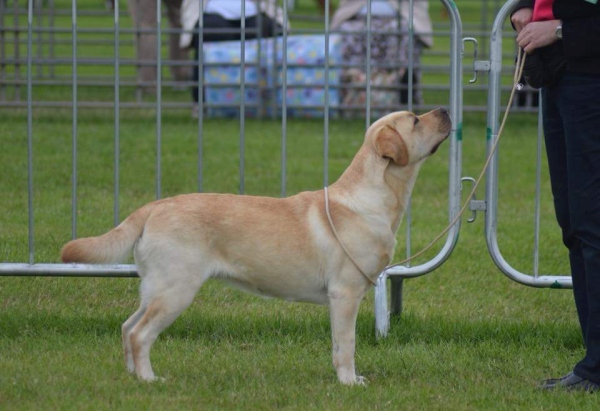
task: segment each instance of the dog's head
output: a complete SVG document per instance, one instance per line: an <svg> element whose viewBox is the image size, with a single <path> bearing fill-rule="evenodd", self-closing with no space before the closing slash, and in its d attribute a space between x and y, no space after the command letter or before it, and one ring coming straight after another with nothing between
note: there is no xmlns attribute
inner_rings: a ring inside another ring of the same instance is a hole
<svg viewBox="0 0 600 411"><path fill-rule="evenodd" d="M452 124L448 111L444 108L440 108L419 116L407 111L395 112L385 116L373 123L366 133L366 139L371 142L377 155L385 159L390 160L390 164L402 167L419 162L434 153L451 132Z"/></svg>

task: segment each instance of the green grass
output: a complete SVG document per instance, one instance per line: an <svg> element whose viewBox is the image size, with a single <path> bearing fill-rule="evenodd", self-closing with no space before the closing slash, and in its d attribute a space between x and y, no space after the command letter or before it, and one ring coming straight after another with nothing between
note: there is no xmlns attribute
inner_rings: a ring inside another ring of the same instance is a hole
<svg viewBox="0 0 600 411"><path fill-rule="evenodd" d="M151 353L155 371L167 381L148 385L126 373L121 354L120 325L138 306L137 279L0 278L0 410L244 409L335 410L595 410L598 400L594 395L541 392L534 387L541 378L565 374L584 355L570 291L525 288L503 276L488 257L481 213L474 224L463 222L459 243L451 258L433 273L405 283L403 316L393 318L389 338L377 341L374 335L373 297L370 293L361 306L357 327L357 370L370 381L366 387L344 387L337 383L331 361L331 343L327 308L257 298L209 281L201 290L195 303L160 337ZM61 245L71 237L71 109L33 109L35 237L36 262L57 262ZM511 116L500 146L498 236L503 255L517 270L532 272L536 116L521 114ZM78 117L78 235L96 235L113 225L113 170L114 120L112 110L80 109ZM0 262L27 262L27 119L25 110L0 110ZM121 110L120 218L155 197L156 123L154 110ZM198 128L186 108L163 111L162 196L197 190ZM426 245L447 223L448 143L424 165L413 195L413 252ZM239 188L239 123L237 119L208 119L203 126L203 190L236 193ZM281 122L249 119L245 124L246 193L278 196L280 192ZM287 120L288 193L320 189L323 183L323 120ZM546 166L542 171L541 274L567 274L567 259L553 215ZM346 167L363 140L364 121L331 121L330 128L329 180L334 180ZM486 127L484 114L467 113L463 119L463 175L477 176L485 160ZM111 101L111 89L82 90L84 94ZM478 17L474 2L457 2L462 14ZM402 225L395 261L403 257L406 242ZM52 89L41 87L37 96L52 95ZM187 93L172 93L171 98L187 99ZM426 261L439 246L418 261ZM310 12L308 1L299 5Z"/></svg>

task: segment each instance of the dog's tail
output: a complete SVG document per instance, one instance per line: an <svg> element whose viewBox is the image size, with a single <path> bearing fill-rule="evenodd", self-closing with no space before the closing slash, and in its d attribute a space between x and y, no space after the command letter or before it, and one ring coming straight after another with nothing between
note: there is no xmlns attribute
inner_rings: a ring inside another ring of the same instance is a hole
<svg viewBox="0 0 600 411"><path fill-rule="evenodd" d="M138 209L125 219L120 225L108 232L100 236L83 238L70 241L63 248L61 254L62 262L107 264L122 262L129 256L134 245L141 236L145 225L157 202L152 202Z"/></svg>

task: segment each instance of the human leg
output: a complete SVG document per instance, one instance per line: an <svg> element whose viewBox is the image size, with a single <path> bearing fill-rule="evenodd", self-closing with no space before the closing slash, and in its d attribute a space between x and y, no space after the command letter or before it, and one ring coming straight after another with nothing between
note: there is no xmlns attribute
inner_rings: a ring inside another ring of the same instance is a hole
<svg viewBox="0 0 600 411"><path fill-rule="evenodd" d="M250 27L255 28L254 32L254 36L248 37L246 38L257 38L255 37L265 38L276 37L282 34L283 29L276 21L265 14L261 13L256 16L251 17L246 20L246 27Z"/></svg>
<svg viewBox="0 0 600 411"><path fill-rule="evenodd" d="M180 33L174 32L169 35L169 50L170 60L177 63L182 62L186 62L188 59L188 53L186 49L183 49L179 47ZM180 18L182 0L163 0L164 3L167 9L167 14L171 27L175 29L182 29ZM178 64L174 64L169 67L173 78L178 81L187 81L190 77L190 67Z"/></svg>
<svg viewBox="0 0 600 411"><path fill-rule="evenodd" d="M600 384L600 101L596 98L600 92L600 76L567 73L559 85L560 95L559 108L563 118L566 140L567 170L569 189L569 213L574 236L578 239L583 266L584 278L578 279L577 290L574 282L575 298L578 312L583 311L580 315L580 322L586 348L586 356L576 366L574 370L575 374Z"/></svg>
<svg viewBox="0 0 600 411"><path fill-rule="evenodd" d="M137 59L139 65L138 70L138 80L144 84L143 88L148 91L155 90L155 85L157 73L156 69L157 49L157 44L156 31L157 27L156 10L156 0L128 0L128 8L136 29L140 30L135 39Z"/></svg>
<svg viewBox="0 0 600 411"><path fill-rule="evenodd" d="M579 321L582 331L587 327L587 299L583 298L585 294L585 270L581 246L581 240L575 236L571 224L569 202L569 190L566 137L562 118L558 103L561 97L560 88L556 87L542 89L543 113L543 124L546 150L556 217L562 232L562 241L569 251L569 257L574 293Z"/></svg>
<svg viewBox="0 0 600 411"><path fill-rule="evenodd" d="M542 89L545 140L556 215L563 234L563 242L568 249L572 275L574 297L584 343L586 347L586 356L575 368L573 372L560 379L546 381L541 387L550 389L560 387L573 390L595 391L600 388L600 297L600 194L600 104L594 103L595 95L600 92L598 80L571 74L567 74L556 86Z"/></svg>

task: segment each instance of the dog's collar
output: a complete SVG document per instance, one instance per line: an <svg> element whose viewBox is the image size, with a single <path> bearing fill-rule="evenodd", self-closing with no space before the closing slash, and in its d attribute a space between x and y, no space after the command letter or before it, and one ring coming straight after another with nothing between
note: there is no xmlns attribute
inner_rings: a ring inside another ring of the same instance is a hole
<svg viewBox="0 0 600 411"><path fill-rule="evenodd" d="M333 233L336 238L344 251L349 258L353 263L359 271L371 284L376 286L378 284L368 276L353 257L341 239L336 229L331 216L329 204L328 187L324 187L325 205L325 210L328 221Z"/></svg>

